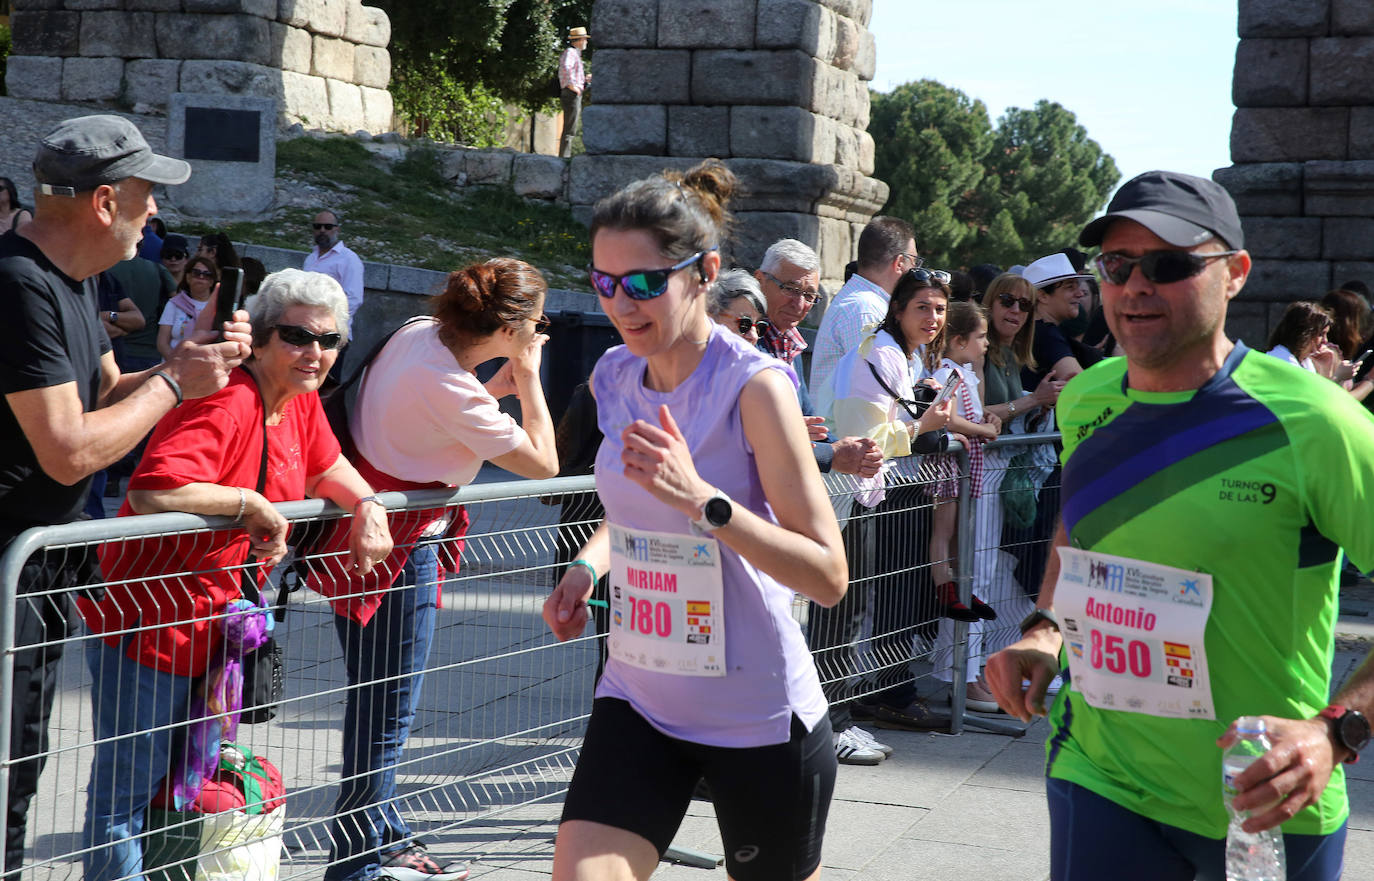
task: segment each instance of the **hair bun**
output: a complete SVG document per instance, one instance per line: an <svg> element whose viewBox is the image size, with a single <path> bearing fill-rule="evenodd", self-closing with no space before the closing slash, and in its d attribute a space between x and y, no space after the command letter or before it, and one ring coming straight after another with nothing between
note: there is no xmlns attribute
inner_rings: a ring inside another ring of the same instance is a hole
<svg viewBox="0 0 1374 881"><path fill-rule="evenodd" d="M496 283L495 272L485 264L472 264L462 269L451 272L446 287L446 291L452 303L462 311L476 313L484 311L492 289Z"/></svg>

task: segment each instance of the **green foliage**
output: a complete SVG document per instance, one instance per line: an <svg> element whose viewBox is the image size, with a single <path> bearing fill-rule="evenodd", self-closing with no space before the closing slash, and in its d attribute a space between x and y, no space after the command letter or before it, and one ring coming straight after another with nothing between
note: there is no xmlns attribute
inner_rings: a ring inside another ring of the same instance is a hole
<svg viewBox="0 0 1374 881"><path fill-rule="evenodd" d="M984 104L938 82L924 80L903 85L887 94L874 93L870 129L875 141L875 175L888 182L892 191L885 212L912 220L921 252L935 265L966 267L989 261L1003 266L1024 263L1074 243L1078 231L1102 205L1120 176L1114 162L1077 122L1073 114L1055 102L1039 101L1033 109L1010 108L994 129Z"/></svg>
<svg viewBox="0 0 1374 881"><path fill-rule="evenodd" d="M497 146L503 142L504 102L481 83L462 84L453 78L441 60L432 58L417 65L405 60L393 68L391 90L403 128L409 135L477 147Z"/></svg>
<svg viewBox="0 0 1374 881"><path fill-rule="evenodd" d="M7 59L11 49L11 30L8 24L0 23L0 96L6 95L5 78L7 66Z"/></svg>
<svg viewBox="0 0 1374 881"><path fill-rule="evenodd" d="M375 0L387 12L392 24L392 65L421 71L442 70L453 82L469 87L481 84L489 95L534 109L547 103L546 85L554 74L568 28L589 23L593 0L446 0L442 4L415 0Z"/></svg>
<svg viewBox="0 0 1374 881"><path fill-rule="evenodd" d="M278 173L318 194L318 201L279 210L271 223L252 222L233 224L224 230L236 241L299 249L309 247L309 221L320 208L336 209L342 214L344 240L364 259L447 271L497 255L517 257L535 265L554 286L586 289L584 267L590 258L587 233L565 207L524 199L505 187L472 187L457 191L442 175L442 154L433 147L415 147L394 164L376 156L355 139L344 137L304 137L278 143L277 156Z"/></svg>

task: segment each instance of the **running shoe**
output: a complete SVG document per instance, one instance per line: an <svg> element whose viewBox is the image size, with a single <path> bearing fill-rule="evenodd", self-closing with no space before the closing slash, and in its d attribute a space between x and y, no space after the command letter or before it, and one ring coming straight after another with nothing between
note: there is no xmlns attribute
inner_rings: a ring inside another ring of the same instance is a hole
<svg viewBox="0 0 1374 881"><path fill-rule="evenodd" d="M392 881L464 881L469 875L468 863L462 862L453 862L442 866L429 856L424 845L417 841L399 850L384 854L378 874L380 878L394 879Z"/></svg>
<svg viewBox="0 0 1374 881"><path fill-rule="evenodd" d="M869 744L854 733L856 729L852 727L834 735L834 743L837 759L842 764L873 766L881 763L885 757L883 753Z"/></svg>
<svg viewBox="0 0 1374 881"><path fill-rule="evenodd" d="M857 726L854 726L849 729L857 737L865 742L872 748L877 750L883 754L884 758L890 757L894 753L894 749L890 746L879 741L868 731Z"/></svg>

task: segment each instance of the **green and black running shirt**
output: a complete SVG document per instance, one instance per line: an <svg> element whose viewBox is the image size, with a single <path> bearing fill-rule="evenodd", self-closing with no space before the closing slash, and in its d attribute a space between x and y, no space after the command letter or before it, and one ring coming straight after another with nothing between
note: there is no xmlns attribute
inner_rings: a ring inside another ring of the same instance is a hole
<svg viewBox="0 0 1374 881"><path fill-rule="evenodd" d="M1329 701L1341 547L1364 572L1374 567L1374 417L1331 381L1237 343L1220 371L1196 391L1151 394L1128 388L1125 358L1105 360L1074 379L1062 392L1057 409L1063 438L1063 522L1072 546L1207 573L1213 577L1214 600L1204 637L1217 720L1175 719L1092 707L1068 686L1060 692L1050 713L1052 735L1047 744L1047 775L1076 783L1146 817L1216 839L1226 836L1227 819L1221 798L1221 751L1214 742L1238 715L1313 718ZM1282 827L1289 833L1330 834L1348 815L1344 773L1338 766L1318 805L1307 807Z"/></svg>

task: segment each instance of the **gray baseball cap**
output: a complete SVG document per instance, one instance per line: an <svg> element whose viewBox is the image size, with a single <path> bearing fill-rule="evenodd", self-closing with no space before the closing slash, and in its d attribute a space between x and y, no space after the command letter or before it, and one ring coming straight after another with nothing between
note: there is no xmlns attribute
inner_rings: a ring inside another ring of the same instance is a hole
<svg viewBox="0 0 1374 881"><path fill-rule="evenodd" d="M1141 224L1168 243L1180 247L1193 247L1215 235L1233 249L1244 249L1244 235L1235 204L1228 191L1214 181L1181 173L1165 171L1150 171L1137 176L1120 187L1107 207L1105 215L1089 222L1080 235L1079 244L1092 247L1100 246L1108 226L1116 219L1129 219Z"/></svg>
<svg viewBox="0 0 1374 881"><path fill-rule="evenodd" d="M132 122L116 115L92 115L65 120L42 139L33 164L33 172L43 194L70 196L129 178L137 178L160 184L174 185L183 183L190 177L191 167L187 162L154 153L138 129Z"/></svg>

